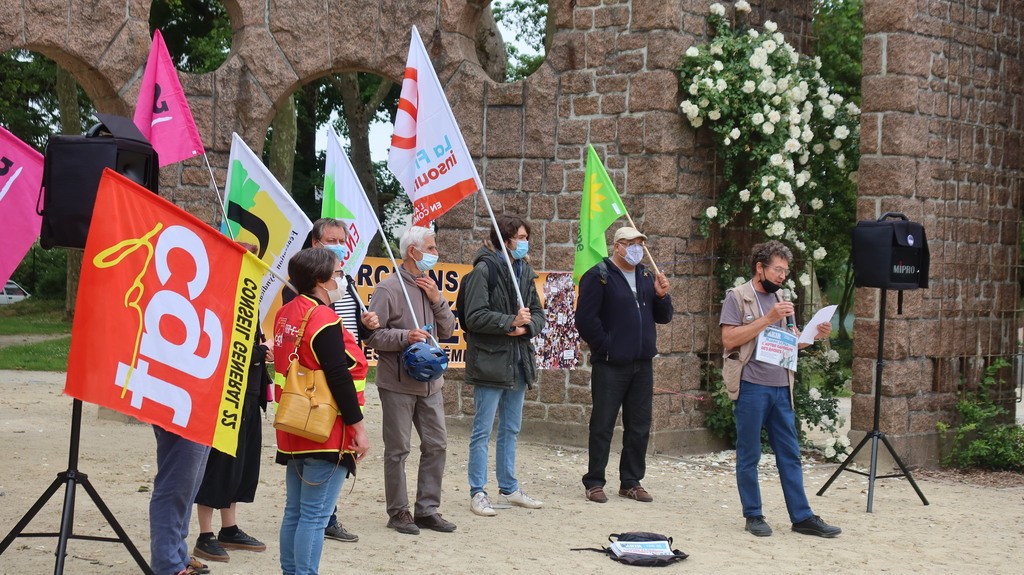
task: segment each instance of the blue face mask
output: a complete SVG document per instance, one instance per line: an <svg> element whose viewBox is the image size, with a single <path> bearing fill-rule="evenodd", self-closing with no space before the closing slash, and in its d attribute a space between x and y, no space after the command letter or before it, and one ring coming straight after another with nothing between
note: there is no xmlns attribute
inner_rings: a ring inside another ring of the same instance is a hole
<svg viewBox="0 0 1024 575"><path fill-rule="evenodd" d="M343 244L324 244L323 247L331 251L338 257L339 261L344 262L347 257L349 253L348 250L347 245Z"/></svg>
<svg viewBox="0 0 1024 575"><path fill-rule="evenodd" d="M422 257L416 264L417 268L422 272L426 272L430 270L435 266L439 259L438 255L422 252L421 251Z"/></svg>
<svg viewBox="0 0 1024 575"><path fill-rule="evenodd" d="M511 251L511 257L515 259L523 259L527 255L529 246L529 240L515 240L517 241L515 249Z"/></svg>

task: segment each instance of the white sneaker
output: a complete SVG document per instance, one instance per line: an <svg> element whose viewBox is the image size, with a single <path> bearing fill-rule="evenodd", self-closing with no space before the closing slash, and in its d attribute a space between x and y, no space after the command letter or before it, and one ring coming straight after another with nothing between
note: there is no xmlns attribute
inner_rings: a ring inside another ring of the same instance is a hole
<svg viewBox="0 0 1024 575"><path fill-rule="evenodd" d="M498 502L501 503L505 503L531 509L537 509L543 507L543 502L532 498L520 489L510 494L504 494L499 491Z"/></svg>
<svg viewBox="0 0 1024 575"><path fill-rule="evenodd" d="M493 508L486 493L484 492L480 492L473 496L471 503L471 509L473 513L482 516L495 516L496 512Z"/></svg>

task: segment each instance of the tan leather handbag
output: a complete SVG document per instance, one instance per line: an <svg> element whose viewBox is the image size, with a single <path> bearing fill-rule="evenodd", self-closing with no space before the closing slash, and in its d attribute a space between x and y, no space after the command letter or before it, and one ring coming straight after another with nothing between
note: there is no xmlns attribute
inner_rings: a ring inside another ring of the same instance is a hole
<svg viewBox="0 0 1024 575"><path fill-rule="evenodd" d="M307 321L315 306L305 315L296 338L295 350L290 354L286 380L277 408L274 425L276 429L323 444L329 438L339 414L338 406L327 384L323 369L309 369L301 365L298 358L298 351Z"/></svg>

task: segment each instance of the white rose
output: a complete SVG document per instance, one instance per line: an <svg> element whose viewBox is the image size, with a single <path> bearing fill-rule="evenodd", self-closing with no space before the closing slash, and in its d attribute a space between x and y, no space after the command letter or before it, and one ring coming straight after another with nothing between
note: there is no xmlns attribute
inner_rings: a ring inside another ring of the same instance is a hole
<svg viewBox="0 0 1024 575"><path fill-rule="evenodd" d="M802 165L806 165L809 160L809 154L810 153L805 150L803 154L799 157L799 163ZM802 185L804 183L798 180L798 187Z"/></svg>
<svg viewBox="0 0 1024 575"><path fill-rule="evenodd" d="M689 86L689 90L688 90L691 95L697 95L699 91L699 87L698 83L694 82Z"/></svg>
<svg viewBox="0 0 1024 575"><path fill-rule="evenodd" d="M770 20L769 20L764 23L764 29L769 32L774 32L776 31L778 27L776 23Z"/></svg>
<svg viewBox="0 0 1024 575"><path fill-rule="evenodd" d="M837 363L840 358L839 354L835 349L830 349L826 354L826 360L830 363Z"/></svg>
<svg viewBox="0 0 1024 575"><path fill-rule="evenodd" d="M748 34L751 38L755 38L759 37L760 34L754 29L752 28L748 30Z"/></svg>
<svg viewBox="0 0 1024 575"><path fill-rule="evenodd" d="M814 260L822 260L827 256L827 252L824 247L819 247L815 249L812 255Z"/></svg>
<svg viewBox="0 0 1024 575"><path fill-rule="evenodd" d="M721 45L717 44L712 44L709 51L712 55L722 55L723 51Z"/></svg>
<svg viewBox="0 0 1024 575"><path fill-rule="evenodd" d="M781 119L781 114L776 110L771 110L767 116L768 120L774 123L778 123Z"/></svg>
<svg viewBox="0 0 1024 575"><path fill-rule="evenodd" d="M748 80L744 82L744 83L741 89L744 93L749 94L756 90L756 85L752 80Z"/></svg>
<svg viewBox="0 0 1024 575"><path fill-rule="evenodd" d="M766 40L762 45L767 53L770 54L774 53L778 46L774 40Z"/></svg>
<svg viewBox="0 0 1024 575"><path fill-rule="evenodd" d="M708 113L708 118L713 121L720 119L721 115L720 111L718 110L713 110Z"/></svg>
<svg viewBox="0 0 1024 575"><path fill-rule="evenodd" d="M724 79L720 78L716 80L716 89L720 92L724 92L727 88L728 87L727 83Z"/></svg>
<svg viewBox="0 0 1024 575"><path fill-rule="evenodd" d="M698 101L698 105L702 108L704 108L708 106L710 102L708 98L702 98Z"/></svg>
<svg viewBox="0 0 1024 575"><path fill-rule="evenodd" d="M769 122L765 122L762 127L762 131L767 135L772 135L775 131L775 125Z"/></svg>
<svg viewBox="0 0 1024 575"><path fill-rule="evenodd" d="M712 219L716 217L717 217L718 213L717 207L713 206L711 206L706 209L706 214L707 218Z"/></svg>
<svg viewBox="0 0 1024 575"><path fill-rule="evenodd" d="M729 146L732 142L732 141L729 137L725 137L722 142L724 144L722 145Z"/></svg>
<svg viewBox="0 0 1024 575"><path fill-rule="evenodd" d="M834 447L833 446L829 446L824 449L824 456L828 459L834 458L836 455L836 451Z"/></svg>
<svg viewBox="0 0 1024 575"><path fill-rule="evenodd" d="M786 181L779 182L778 188L779 192L785 196L790 197L792 196L792 187L790 183Z"/></svg>
<svg viewBox="0 0 1024 575"><path fill-rule="evenodd" d="M763 123L764 121L764 115L759 112L754 114L751 116L751 120L754 125L759 125Z"/></svg>
<svg viewBox="0 0 1024 575"><path fill-rule="evenodd" d="M725 16L725 7L721 4L716 2L712 4L709 8L710 13L717 16Z"/></svg>
<svg viewBox="0 0 1024 575"><path fill-rule="evenodd" d="M836 109L832 104L827 104L822 107L822 116L826 119L833 119L836 113Z"/></svg>
<svg viewBox="0 0 1024 575"><path fill-rule="evenodd" d="M761 82L758 86L758 90L765 94L772 95L776 93L776 85L771 81L766 79Z"/></svg>
<svg viewBox="0 0 1024 575"><path fill-rule="evenodd" d="M839 150L841 147L841 143L840 141L835 139L831 139L828 143L829 148L834 151Z"/></svg>
<svg viewBox="0 0 1024 575"><path fill-rule="evenodd" d="M715 60L712 65L712 68L716 71L721 71L725 68L722 62L718 60Z"/></svg>
<svg viewBox="0 0 1024 575"><path fill-rule="evenodd" d="M840 435L837 440L838 444L845 448L850 446L850 442L849 438L845 435Z"/></svg>
<svg viewBox="0 0 1024 575"><path fill-rule="evenodd" d="M850 132L849 128L845 125L841 125L836 127L834 134L837 139L842 140L849 136Z"/></svg>
<svg viewBox="0 0 1024 575"><path fill-rule="evenodd" d="M744 189L739 192L739 197L743 203L748 201L750 197L750 193L749 189Z"/></svg>
<svg viewBox="0 0 1024 575"><path fill-rule="evenodd" d="M841 153L838 153L836 159L836 164L840 169L844 169L846 165L845 155Z"/></svg>
<svg viewBox="0 0 1024 575"><path fill-rule="evenodd" d="M738 0L734 6L736 11L742 13L748 13L752 10L749 4L746 0Z"/></svg>
<svg viewBox="0 0 1024 575"><path fill-rule="evenodd" d="M756 214L760 212L760 206L755 204L753 208L752 209L752 213Z"/></svg>
<svg viewBox="0 0 1024 575"><path fill-rule="evenodd" d="M742 285L746 282L745 278L741 277L738 277L734 279L733 287L738 287Z"/></svg>
<svg viewBox="0 0 1024 575"><path fill-rule="evenodd" d="M788 206L783 206L779 211L779 217L782 219L788 219L792 217L791 211Z"/></svg>
<svg viewBox="0 0 1024 575"><path fill-rule="evenodd" d="M800 137L803 142L808 143L812 141L814 136L813 132L808 128L810 127L805 127L801 133Z"/></svg>
<svg viewBox="0 0 1024 575"><path fill-rule="evenodd" d="M815 210L819 210L824 206L823 201L819 198L813 198L810 202L810 206Z"/></svg>
<svg viewBox="0 0 1024 575"><path fill-rule="evenodd" d="M775 193L771 189L767 188L762 191L761 197L766 201L772 201L775 197Z"/></svg>
<svg viewBox="0 0 1024 575"><path fill-rule="evenodd" d="M782 236L786 229L784 224L780 220L773 223L768 231L768 235L776 237Z"/></svg>
<svg viewBox="0 0 1024 575"><path fill-rule="evenodd" d="M734 140L739 138L741 134L740 130L738 128L734 128L730 131L729 136Z"/></svg>
<svg viewBox="0 0 1024 575"><path fill-rule="evenodd" d="M799 280L801 284L805 287L809 287L811 282L811 280L809 275L810 274L804 273L800 276Z"/></svg>
<svg viewBox="0 0 1024 575"><path fill-rule="evenodd" d="M703 123L703 118L699 117L698 117L690 119L690 121L691 125L695 128L699 128Z"/></svg>
<svg viewBox="0 0 1024 575"><path fill-rule="evenodd" d="M823 144L820 143L813 145L812 149L815 154L819 154L823 153L825 148Z"/></svg>
<svg viewBox="0 0 1024 575"><path fill-rule="evenodd" d="M800 127L797 125L793 125L794 123L791 115L789 119L791 125L788 130L790 138L800 138Z"/></svg>
<svg viewBox="0 0 1024 575"><path fill-rule="evenodd" d="M784 164L784 166L787 172L790 176L794 176L795 174L795 166L793 161L791 160L787 160Z"/></svg>
<svg viewBox="0 0 1024 575"><path fill-rule="evenodd" d="M799 240L794 240L794 244L797 248L797 249L801 251L805 250L806 245L805 244L805 243Z"/></svg>
<svg viewBox="0 0 1024 575"><path fill-rule="evenodd" d="M784 160L781 154L772 154L769 159L771 166L780 166L783 164Z"/></svg>
<svg viewBox="0 0 1024 575"><path fill-rule="evenodd" d="M811 387L808 392L808 394L811 399L816 401L820 399L821 397L820 391L815 387Z"/></svg>
<svg viewBox="0 0 1024 575"><path fill-rule="evenodd" d="M834 105L838 106L842 105L844 99L841 95L836 93L829 94L829 99Z"/></svg>
<svg viewBox="0 0 1024 575"><path fill-rule="evenodd" d="M846 104L847 113L851 115L858 115L860 112L860 110L856 104L852 102Z"/></svg>
<svg viewBox="0 0 1024 575"><path fill-rule="evenodd" d="M686 50L685 55L688 57L695 57L699 56L699 49L695 46L691 46Z"/></svg>
<svg viewBox="0 0 1024 575"><path fill-rule="evenodd" d="M799 142L795 139L790 138L786 141L784 145L785 151L789 153L794 153L798 151L801 146Z"/></svg>

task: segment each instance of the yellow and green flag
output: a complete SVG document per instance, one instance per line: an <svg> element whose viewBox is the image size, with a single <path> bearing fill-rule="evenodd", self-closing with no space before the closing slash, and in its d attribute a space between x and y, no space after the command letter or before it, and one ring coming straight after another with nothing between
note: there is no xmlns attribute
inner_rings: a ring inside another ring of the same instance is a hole
<svg viewBox="0 0 1024 575"><path fill-rule="evenodd" d="M592 146L588 144L588 152L585 170L585 179L582 194L582 201L573 274L574 282L578 283L581 276L608 255L605 233L609 226L617 219L626 214L626 209L619 196L603 165Z"/></svg>

